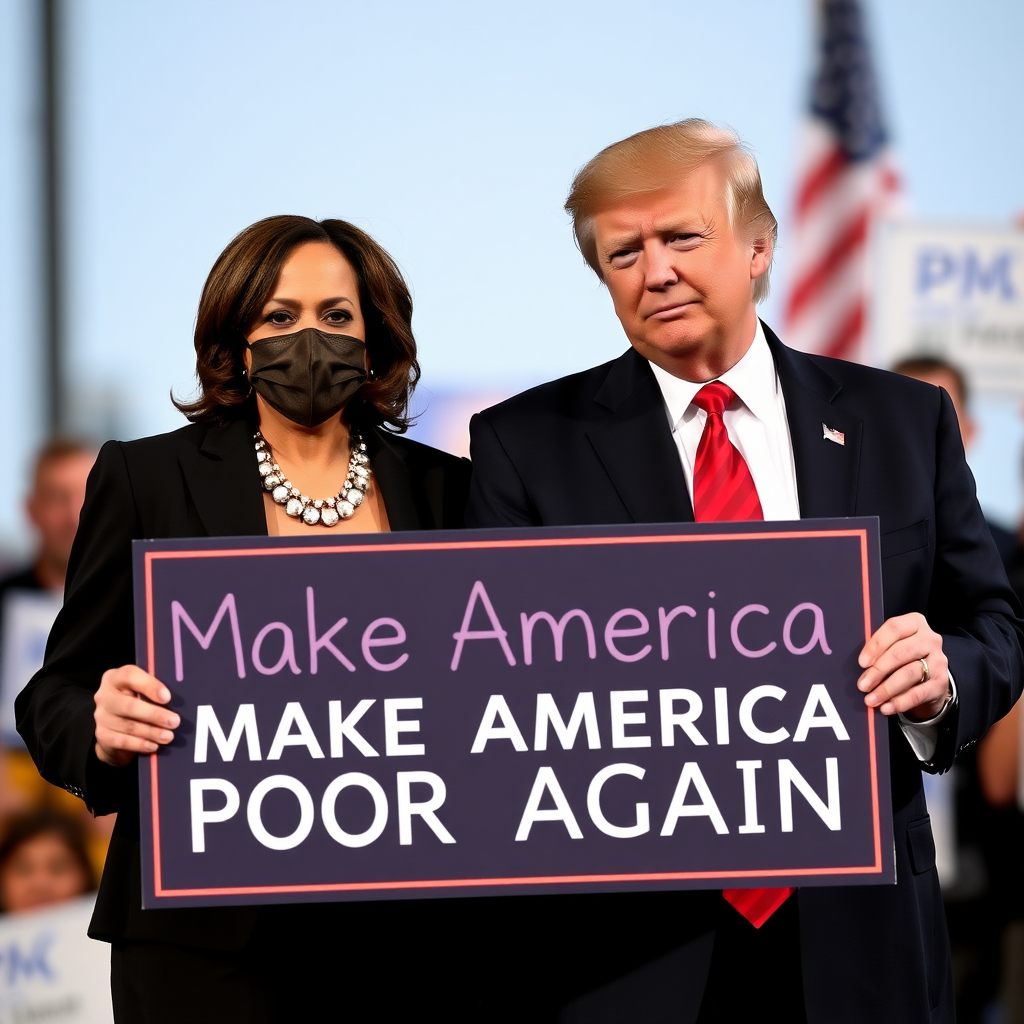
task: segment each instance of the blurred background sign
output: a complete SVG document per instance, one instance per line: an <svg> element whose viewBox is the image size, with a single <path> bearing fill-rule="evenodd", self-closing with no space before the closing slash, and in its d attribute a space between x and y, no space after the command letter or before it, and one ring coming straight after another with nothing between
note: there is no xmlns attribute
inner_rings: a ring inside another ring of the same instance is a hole
<svg viewBox="0 0 1024 1024"><path fill-rule="evenodd" d="M32 1022L59 1022L63 1024L109 1024L113 1021L109 985L109 945L88 938L86 933L95 899L90 896L52 908L0 919L0 1024L28 1024Z"/></svg>
<svg viewBox="0 0 1024 1024"><path fill-rule="evenodd" d="M0 657L0 741L6 746L20 748L24 745L15 728L14 704L16 696L42 664L49 631L63 603L62 594L45 591L32 591L12 589L5 592L0 607L0 635L4 639Z"/></svg>
<svg viewBox="0 0 1024 1024"><path fill-rule="evenodd" d="M975 392L1024 398L1024 231L996 226L954 226L924 223L888 224L880 232L875 317L876 363L886 367L908 356L936 355L961 367Z"/></svg>

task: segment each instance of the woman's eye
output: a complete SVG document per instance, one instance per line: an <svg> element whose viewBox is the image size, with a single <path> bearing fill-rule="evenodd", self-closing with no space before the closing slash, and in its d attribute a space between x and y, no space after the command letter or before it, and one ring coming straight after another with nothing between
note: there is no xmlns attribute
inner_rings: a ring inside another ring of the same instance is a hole
<svg viewBox="0 0 1024 1024"><path fill-rule="evenodd" d="M284 325L290 323L292 319L291 314L284 310L275 310L268 315L266 319L268 323L279 325Z"/></svg>
<svg viewBox="0 0 1024 1024"><path fill-rule="evenodd" d="M352 319L352 315L349 311L342 309L333 309L328 311L323 315L323 319L330 323L349 323Z"/></svg>

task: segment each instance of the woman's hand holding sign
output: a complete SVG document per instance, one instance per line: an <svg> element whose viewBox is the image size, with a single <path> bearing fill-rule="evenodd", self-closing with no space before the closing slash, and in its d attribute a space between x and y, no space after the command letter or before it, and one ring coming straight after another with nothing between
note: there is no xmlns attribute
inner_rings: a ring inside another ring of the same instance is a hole
<svg viewBox="0 0 1024 1024"><path fill-rule="evenodd" d="M114 766L125 766L139 753L153 753L162 745L170 744L174 737L174 729L181 723L177 713L160 706L170 702L171 694L163 683L137 666L127 665L104 672L95 696L96 754L101 761Z"/></svg>
<svg viewBox="0 0 1024 1024"><path fill-rule="evenodd" d="M863 671L858 680L858 687L865 692L865 705L877 708L884 715L902 714L925 721L940 713L951 692L947 659L942 650L942 637L931 629L924 616L917 612L887 619L862 648L858 661Z"/></svg>

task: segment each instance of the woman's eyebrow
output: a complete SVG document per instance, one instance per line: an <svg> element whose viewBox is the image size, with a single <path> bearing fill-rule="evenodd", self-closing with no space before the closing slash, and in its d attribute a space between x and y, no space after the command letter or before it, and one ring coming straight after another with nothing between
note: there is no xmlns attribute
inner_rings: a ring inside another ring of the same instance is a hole
<svg viewBox="0 0 1024 1024"><path fill-rule="evenodd" d="M302 304L300 300L274 295L267 300L267 304L275 303L287 307L295 309L301 308ZM346 296L337 296L322 300L316 304L321 308L342 303L354 304L352 299Z"/></svg>

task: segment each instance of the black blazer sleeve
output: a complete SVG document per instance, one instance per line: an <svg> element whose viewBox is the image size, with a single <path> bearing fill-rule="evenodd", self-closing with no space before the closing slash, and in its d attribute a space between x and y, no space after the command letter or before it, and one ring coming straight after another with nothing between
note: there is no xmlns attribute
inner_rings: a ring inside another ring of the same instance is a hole
<svg viewBox="0 0 1024 1024"><path fill-rule="evenodd" d="M123 452L117 441L104 444L89 478L78 531L69 564L65 602L49 635L44 666L16 699L17 726L44 779L81 797L96 815L118 811L126 794L134 795L135 764L119 769L100 762L95 754L94 694L105 670L135 662L132 593L131 542L138 533L137 513Z"/></svg>

